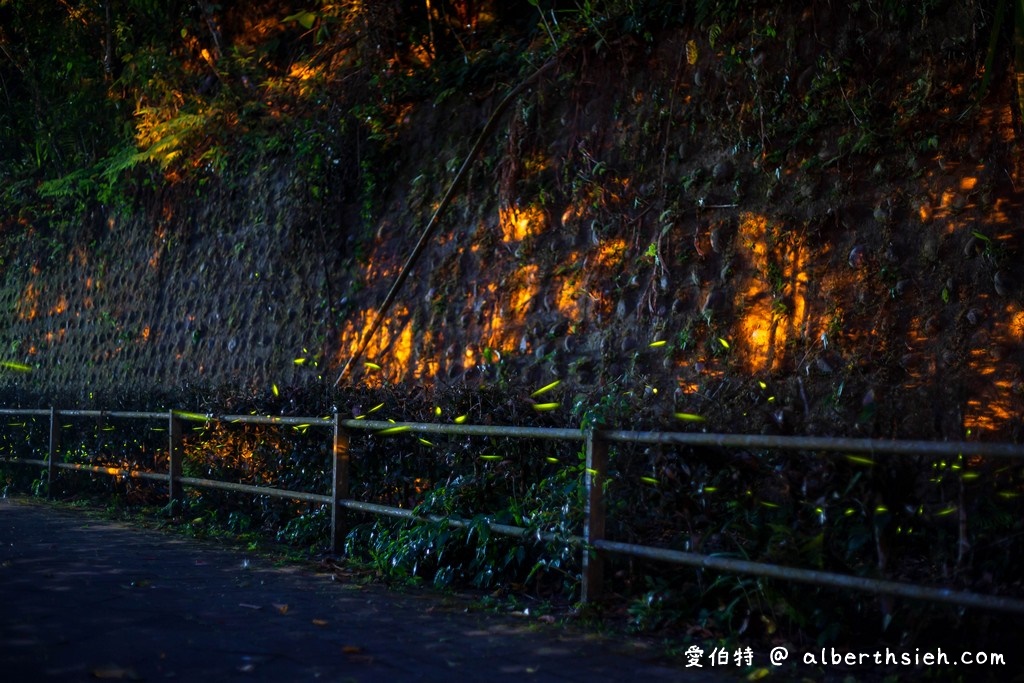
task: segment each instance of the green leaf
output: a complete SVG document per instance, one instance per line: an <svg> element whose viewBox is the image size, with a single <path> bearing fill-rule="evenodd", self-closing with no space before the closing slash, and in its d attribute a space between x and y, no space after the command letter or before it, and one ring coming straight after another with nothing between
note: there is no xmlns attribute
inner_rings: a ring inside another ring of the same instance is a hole
<svg viewBox="0 0 1024 683"><path fill-rule="evenodd" d="M284 22L296 21L305 29L311 29L318 17L314 13L307 11L302 11L288 16L283 19Z"/></svg>

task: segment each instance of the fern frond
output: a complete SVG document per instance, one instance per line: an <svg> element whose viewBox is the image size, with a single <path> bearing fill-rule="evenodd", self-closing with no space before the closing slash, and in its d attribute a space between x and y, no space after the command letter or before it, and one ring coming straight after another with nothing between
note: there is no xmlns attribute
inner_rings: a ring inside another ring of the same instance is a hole
<svg viewBox="0 0 1024 683"><path fill-rule="evenodd" d="M709 43L712 49L714 49L717 40L721 34L722 30L720 26L716 23L711 25L709 29L708 36Z"/></svg>

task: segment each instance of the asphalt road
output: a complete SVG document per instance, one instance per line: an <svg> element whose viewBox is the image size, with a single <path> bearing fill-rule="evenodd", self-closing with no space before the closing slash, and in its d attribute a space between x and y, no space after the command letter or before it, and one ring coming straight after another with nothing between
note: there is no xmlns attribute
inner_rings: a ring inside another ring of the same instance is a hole
<svg viewBox="0 0 1024 683"><path fill-rule="evenodd" d="M258 557L157 531L138 529L26 499L1 499L0 504L0 680L6 682L125 680L232 681L354 681L358 683L416 681L668 681L718 682L735 679L740 671L698 669L660 659L640 643L593 635L528 616L512 616L471 609L469 602L420 591L392 591L380 586L367 586L301 567L278 567Z"/></svg>

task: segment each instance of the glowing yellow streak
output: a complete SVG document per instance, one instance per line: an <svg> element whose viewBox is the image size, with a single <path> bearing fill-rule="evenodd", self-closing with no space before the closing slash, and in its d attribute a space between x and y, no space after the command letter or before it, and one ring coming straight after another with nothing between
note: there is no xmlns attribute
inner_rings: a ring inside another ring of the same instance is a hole
<svg viewBox="0 0 1024 683"><path fill-rule="evenodd" d="M530 394L531 397L535 397L543 394L555 388L561 384L561 380L556 380L536 390Z"/></svg>
<svg viewBox="0 0 1024 683"><path fill-rule="evenodd" d="M0 366L5 368L20 372L30 372L32 369L32 367L26 364L14 361L1 361Z"/></svg>
<svg viewBox="0 0 1024 683"><path fill-rule="evenodd" d="M385 405L384 403L380 403L372 408L368 411L367 410L367 414L373 413L381 409Z"/></svg>
<svg viewBox="0 0 1024 683"><path fill-rule="evenodd" d="M658 484L658 480L654 478L645 476L641 476L640 479L643 483L645 483L656 486Z"/></svg>
<svg viewBox="0 0 1024 683"><path fill-rule="evenodd" d="M422 444L429 447L433 447L435 444L423 438L418 438L418 441Z"/></svg>
<svg viewBox="0 0 1024 683"><path fill-rule="evenodd" d="M176 410L172 410L172 415L177 418L192 421L201 421L205 422L210 420L211 416L203 414L189 412Z"/></svg>
<svg viewBox="0 0 1024 683"><path fill-rule="evenodd" d="M557 409L561 404L557 402L552 402L550 403L546 403L534 404L533 407L534 411L543 412L551 411Z"/></svg>
<svg viewBox="0 0 1024 683"><path fill-rule="evenodd" d="M480 455L479 458L486 461L497 461L502 459L502 457L498 455L487 454L485 455Z"/></svg>
<svg viewBox="0 0 1024 683"><path fill-rule="evenodd" d="M411 431L411 426L398 426L377 431L375 435L385 436L397 434Z"/></svg>
<svg viewBox="0 0 1024 683"><path fill-rule="evenodd" d="M658 341L651 342L649 345L650 348L657 348L665 346L668 342L664 340L656 340Z"/></svg>
<svg viewBox="0 0 1024 683"><path fill-rule="evenodd" d="M463 415L457 416L457 417L453 419L456 424L461 424L465 423L468 418L468 415Z"/></svg>
<svg viewBox="0 0 1024 683"><path fill-rule="evenodd" d="M279 390L276 384L272 384L272 392L275 397L279 397Z"/></svg>
<svg viewBox="0 0 1024 683"><path fill-rule="evenodd" d="M373 371L377 371L381 370L381 366L377 363L366 361L363 365L368 369Z"/></svg>
<svg viewBox="0 0 1024 683"><path fill-rule="evenodd" d="M706 418L702 416L696 414L686 413L675 413L675 417L683 421L690 422L705 422Z"/></svg>
<svg viewBox="0 0 1024 683"><path fill-rule="evenodd" d="M868 466L872 466L876 463L872 459L853 455L846 455L845 458L852 463L859 464Z"/></svg>

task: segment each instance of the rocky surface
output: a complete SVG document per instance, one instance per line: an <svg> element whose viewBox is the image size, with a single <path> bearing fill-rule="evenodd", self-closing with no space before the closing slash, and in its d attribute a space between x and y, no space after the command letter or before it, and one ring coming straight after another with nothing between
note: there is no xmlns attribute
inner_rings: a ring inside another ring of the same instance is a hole
<svg viewBox="0 0 1024 683"><path fill-rule="evenodd" d="M721 429L938 438L1020 438L1024 399L1024 323L1019 145L1009 77L998 78L980 107L973 98L978 75L970 59L976 8L950 8L904 33L840 8L771 17L773 27L734 26L712 33L678 30L569 55L518 100L485 149L365 356L343 388L394 386L400 391L491 384L517 395L559 378L564 418L574 402L626 396L635 423L670 423L675 410L699 414ZM309 212L299 175L287 157L228 171L223 181L198 190L169 186L144 200L144 211L92 216L71 233L29 223L4 236L1 304L10 312L0 330L4 388L11 400L115 401L118 394L176 387L235 387L255 394L286 386L333 385L502 90L408 103L391 129L389 160L372 215L343 200L331 214Z"/></svg>

